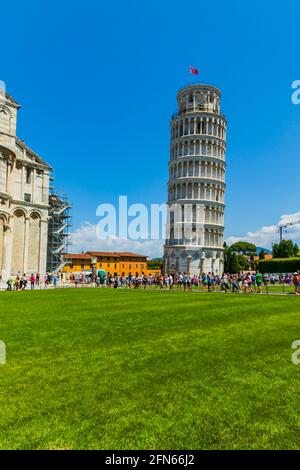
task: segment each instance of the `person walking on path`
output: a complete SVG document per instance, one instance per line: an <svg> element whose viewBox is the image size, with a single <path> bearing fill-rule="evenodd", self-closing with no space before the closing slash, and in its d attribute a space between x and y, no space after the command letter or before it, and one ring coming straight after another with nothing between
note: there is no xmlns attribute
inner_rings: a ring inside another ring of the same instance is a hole
<svg viewBox="0 0 300 470"><path fill-rule="evenodd" d="M32 273L30 277L30 282L31 290L34 290L35 286L36 279L33 273Z"/></svg>
<svg viewBox="0 0 300 470"><path fill-rule="evenodd" d="M258 290L259 293L262 293L262 286L263 278L262 274L258 271L256 274L256 283Z"/></svg>

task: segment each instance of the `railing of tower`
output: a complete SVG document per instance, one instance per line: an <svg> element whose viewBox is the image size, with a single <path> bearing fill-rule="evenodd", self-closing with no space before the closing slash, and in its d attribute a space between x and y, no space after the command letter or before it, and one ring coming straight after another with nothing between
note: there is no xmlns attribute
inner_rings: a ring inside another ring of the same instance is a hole
<svg viewBox="0 0 300 470"><path fill-rule="evenodd" d="M174 113L172 114L171 118L173 119L185 113L192 112L203 112L207 113L216 114L219 116L220 116L226 120L226 118L224 114L215 110L211 110L208 105L204 105L202 106L190 106Z"/></svg>

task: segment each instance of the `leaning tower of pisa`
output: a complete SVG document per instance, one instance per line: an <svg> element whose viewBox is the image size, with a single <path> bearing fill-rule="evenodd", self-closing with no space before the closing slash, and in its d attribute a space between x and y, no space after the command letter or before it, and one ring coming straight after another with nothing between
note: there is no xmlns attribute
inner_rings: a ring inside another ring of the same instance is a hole
<svg viewBox="0 0 300 470"><path fill-rule="evenodd" d="M195 274L212 272L218 274L223 272L224 263L223 252L225 179L226 119L220 111L220 91L211 85L189 85L177 93L178 110L171 120L171 135L168 188L168 207L177 207L176 211L171 210L168 215L164 254L165 271L173 273L184 272ZM184 229L188 224L190 231L186 233Z"/></svg>

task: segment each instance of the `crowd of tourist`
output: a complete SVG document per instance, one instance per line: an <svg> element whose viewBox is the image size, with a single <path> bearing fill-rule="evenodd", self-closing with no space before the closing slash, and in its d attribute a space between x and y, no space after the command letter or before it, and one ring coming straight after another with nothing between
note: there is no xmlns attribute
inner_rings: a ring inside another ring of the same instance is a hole
<svg viewBox="0 0 300 470"><path fill-rule="evenodd" d="M46 288L51 284L56 288L58 284L58 275L56 274L51 275L49 274L45 275L41 280L39 273L35 274L32 274L28 276L24 273L24 274L19 273L15 276L9 278L6 282L7 290L10 291L25 290L28 286L33 291L36 287L39 288L41 287Z"/></svg>
<svg viewBox="0 0 300 470"><path fill-rule="evenodd" d="M221 291L225 293L229 292L248 293L263 293L262 287L267 288L273 286L293 286L296 295L300 295L300 272L292 274L262 274L259 272L231 274L224 273L220 276L212 273L195 275L190 275L186 272L175 275L170 274L164 275L149 275L136 273L135 275L114 275L108 274L104 276L97 276L93 280L91 274L70 275L63 283L63 276L55 274L48 274L41 279L40 274L32 274L28 276L20 273L16 276L7 280L7 291L41 288L46 288L50 285L54 287L65 285L77 287L80 286L92 286L106 288L125 288L144 289L151 288L163 290L191 291L195 287L201 288L207 292Z"/></svg>
<svg viewBox="0 0 300 470"><path fill-rule="evenodd" d="M144 274L140 275L117 276L98 277L96 280L96 286L120 288L118 287L137 288L142 288L153 287L161 289L190 291L194 287L201 287L208 292L219 290L223 292L239 292L248 293L255 292L262 293L262 287L290 285L294 286L296 295L300 294L300 272L286 275L269 275L258 273L254 273L224 274L220 276L212 274L189 275L188 273L180 273L177 275L168 274L166 275L148 276Z"/></svg>

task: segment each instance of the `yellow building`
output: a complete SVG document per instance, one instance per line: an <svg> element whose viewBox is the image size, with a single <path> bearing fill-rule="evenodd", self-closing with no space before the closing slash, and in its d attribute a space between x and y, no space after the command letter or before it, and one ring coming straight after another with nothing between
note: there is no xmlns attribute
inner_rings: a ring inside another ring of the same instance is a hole
<svg viewBox="0 0 300 470"><path fill-rule="evenodd" d="M87 272L85 273L91 272L92 268L91 261L91 256L84 253L80 254L64 254L63 258L66 263L64 267L62 268L62 272L69 273L80 273Z"/></svg>
<svg viewBox="0 0 300 470"><path fill-rule="evenodd" d="M136 273L141 274L151 275L160 274L159 270L149 270L147 266L147 256L128 252L104 252L90 251L82 254L64 254L64 260L68 263L63 267L62 272L71 274L78 273L91 273L93 260L96 260L96 269L98 273L102 271L113 276L115 274L127 276L128 274L135 275Z"/></svg>

